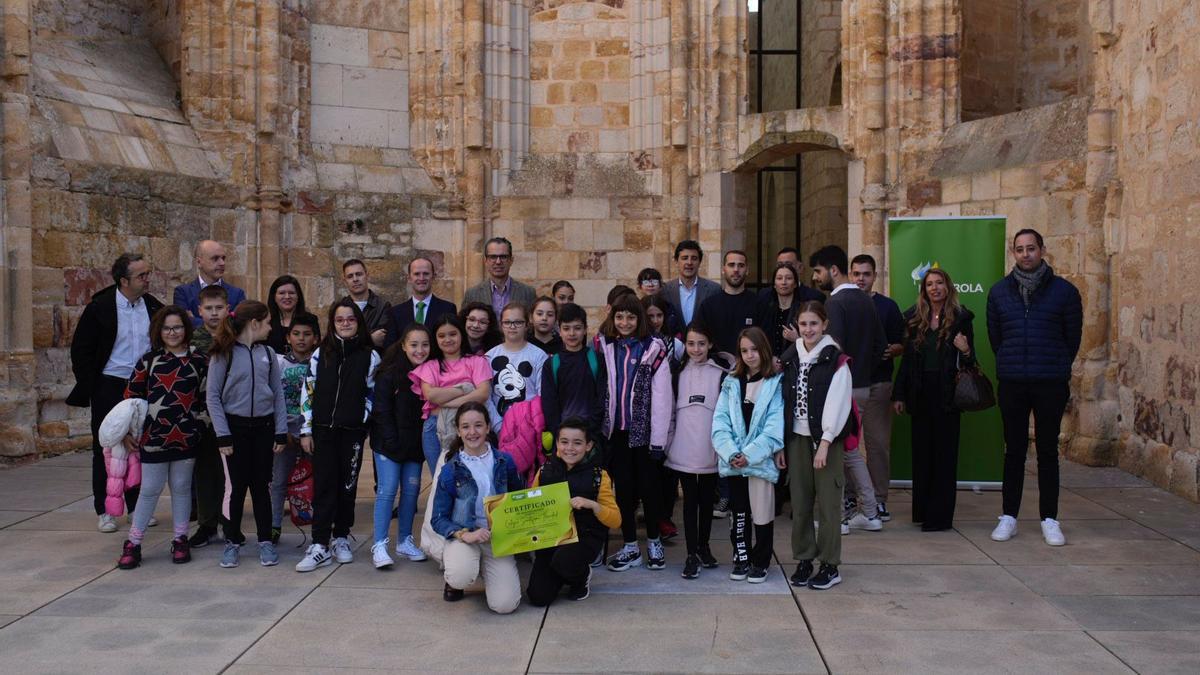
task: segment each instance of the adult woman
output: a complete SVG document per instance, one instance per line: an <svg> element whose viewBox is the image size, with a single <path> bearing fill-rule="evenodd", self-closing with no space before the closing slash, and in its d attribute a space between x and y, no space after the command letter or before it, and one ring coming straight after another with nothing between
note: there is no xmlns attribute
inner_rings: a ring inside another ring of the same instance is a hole
<svg viewBox="0 0 1200 675"><path fill-rule="evenodd" d="M796 297L796 290L799 284L799 277L796 269L791 263L783 262L776 265L773 277L773 292L768 294L766 301L761 307L758 323L768 338L774 354L781 355L797 338L795 323L797 306Z"/></svg>
<svg viewBox="0 0 1200 675"><path fill-rule="evenodd" d="M493 309L490 305L480 302L469 302L464 305L458 316L460 322L464 327L468 344L464 346L462 351L467 354L482 356L492 348L501 343L503 339L499 324Z"/></svg>
<svg viewBox="0 0 1200 675"><path fill-rule="evenodd" d="M904 351L896 378L892 399L897 414L912 414L913 522L921 523L923 532L951 529L955 505L956 475L961 411L954 407L953 396L957 369L975 363L973 340L972 313L960 305L955 288L946 270L935 268L926 273L916 305L905 313L907 324Z"/></svg>
<svg viewBox="0 0 1200 675"><path fill-rule="evenodd" d="M300 282L292 275L282 275L275 280L270 287L267 300L270 317L270 333L266 342L277 354L286 354L291 351L286 338L294 316L306 313L306 306Z"/></svg>

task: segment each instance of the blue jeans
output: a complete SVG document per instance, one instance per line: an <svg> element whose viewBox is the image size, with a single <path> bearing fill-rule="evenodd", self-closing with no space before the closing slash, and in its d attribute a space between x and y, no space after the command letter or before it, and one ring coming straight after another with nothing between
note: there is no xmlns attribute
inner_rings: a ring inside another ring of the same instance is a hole
<svg viewBox="0 0 1200 675"><path fill-rule="evenodd" d="M436 483L438 477L435 474L436 466L442 450L440 442L437 432L437 422L438 418L436 414L432 414L425 420L422 431L422 447L432 480Z"/></svg>
<svg viewBox="0 0 1200 675"><path fill-rule="evenodd" d="M412 535L412 527L417 509L417 503L421 481L421 462L396 462L376 452L373 457L379 480L374 509L374 542L386 539L390 528L391 513L398 491L400 495L398 521L397 544Z"/></svg>

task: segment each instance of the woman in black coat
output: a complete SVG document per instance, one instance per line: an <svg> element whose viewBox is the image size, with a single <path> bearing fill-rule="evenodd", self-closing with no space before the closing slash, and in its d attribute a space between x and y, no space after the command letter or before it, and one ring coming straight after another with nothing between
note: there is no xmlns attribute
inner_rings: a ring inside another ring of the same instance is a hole
<svg viewBox="0 0 1200 675"><path fill-rule="evenodd" d="M939 531L952 528L956 497L956 483L961 411L955 408L953 400L957 369L975 364L973 333L973 314L959 304L956 290L947 272L935 267L925 275L916 305L905 313L907 323L904 350L896 377L892 397L897 414L912 414L913 522L922 524L922 531Z"/></svg>

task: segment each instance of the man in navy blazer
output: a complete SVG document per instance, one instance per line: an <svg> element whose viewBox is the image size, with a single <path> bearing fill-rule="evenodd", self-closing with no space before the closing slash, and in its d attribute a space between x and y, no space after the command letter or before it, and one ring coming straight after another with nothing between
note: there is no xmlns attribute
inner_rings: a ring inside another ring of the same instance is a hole
<svg viewBox="0 0 1200 675"><path fill-rule="evenodd" d="M457 313L457 306L453 303L439 298L430 293L435 270L432 261L424 257L418 257L409 262L407 273L407 277L411 295L409 299L393 306L389 313L385 348L400 340L404 330L415 320L429 326L440 317L447 314L453 315Z"/></svg>
<svg viewBox="0 0 1200 675"><path fill-rule="evenodd" d="M200 290L206 286L216 284L223 286L227 292L229 309L232 314L236 306L245 299L245 291L222 280L225 271L226 255L224 247L218 242L211 240L203 240L195 246L195 260L198 274L196 279L176 287L173 294L173 304L185 308L191 315L194 326L201 326L202 320L198 314L199 296Z"/></svg>
<svg viewBox="0 0 1200 675"><path fill-rule="evenodd" d="M698 310L705 300L721 292L721 286L715 282L699 276L699 270L703 257L703 253L698 242L694 240L683 240L675 247L674 258L677 264L679 276L665 284L660 292L671 306L675 315L682 323L681 328L685 328L699 314Z"/></svg>

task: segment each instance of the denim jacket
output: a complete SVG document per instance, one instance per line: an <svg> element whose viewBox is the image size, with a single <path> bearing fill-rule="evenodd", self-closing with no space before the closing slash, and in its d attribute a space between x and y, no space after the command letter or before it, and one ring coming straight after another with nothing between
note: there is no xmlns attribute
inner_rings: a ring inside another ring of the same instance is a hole
<svg viewBox="0 0 1200 675"><path fill-rule="evenodd" d="M475 531L475 507L478 496L478 488L469 470L463 463L460 454L456 455L443 466L438 478L437 490L434 500L431 525L438 534L448 539L456 532L463 529ZM501 494L513 490L524 488L524 482L518 474L515 462L509 454L493 448L494 457L493 480L494 494Z"/></svg>

